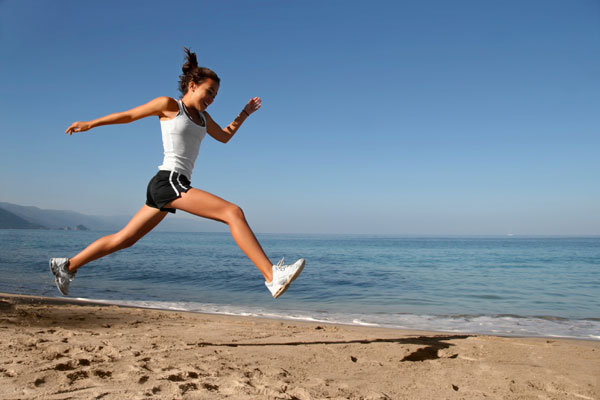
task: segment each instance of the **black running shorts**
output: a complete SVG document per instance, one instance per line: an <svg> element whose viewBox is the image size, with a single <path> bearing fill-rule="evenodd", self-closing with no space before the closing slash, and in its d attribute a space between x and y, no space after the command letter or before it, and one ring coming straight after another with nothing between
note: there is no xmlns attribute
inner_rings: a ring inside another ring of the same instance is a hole
<svg viewBox="0 0 600 400"><path fill-rule="evenodd" d="M155 208L173 213L177 210L170 208L164 208L165 205L181 196L181 193L187 192L191 187L190 181L186 176L173 171L168 171L160 170L150 181L147 188L147 198L146 205Z"/></svg>

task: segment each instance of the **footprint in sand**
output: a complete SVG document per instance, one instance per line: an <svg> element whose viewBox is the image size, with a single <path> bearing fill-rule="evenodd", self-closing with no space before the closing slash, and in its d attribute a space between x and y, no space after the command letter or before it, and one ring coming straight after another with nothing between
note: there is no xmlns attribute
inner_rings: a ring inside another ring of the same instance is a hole
<svg viewBox="0 0 600 400"><path fill-rule="evenodd" d="M161 390L160 386L154 386L150 391L145 393L146 396L150 396L155 395L161 391Z"/></svg>
<svg viewBox="0 0 600 400"><path fill-rule="evenodd" d="M191 382L189 383L179 385L180 390L181 388L181 393L182 395L191 390L197 390L198 388L196 384Z"/></svg>
<svg viewBox="0 0 600 400"><path fill-rule="evenodd" d="M173 374L169 375L166 379L173 382L181 382L185 381L185 379L182 372L178 374Z"/></svg>
<svg viewBox="0 0 600 400"><path fill-rule="evenodd" d="M72 363L72 361L69 361L65 363L60 363L56 365L55 365L54 369L58 371L63 371L74 370L75 368Z"/></svg>
<svg viewBox="0 0 600 400"><path fill-rule="evenodd" d="M5 369L4 368L0 368L0 373L3 375L0 375L6 377L11 378L16 376L16 375L14 371Z"/></svg>
<svg viewBox="0 0 600 400"><path fill-rule="evenodd" d="M150 360L151 361L153 360L149 357L146 357L136 361L139 363L139 368L143 369L150 372L153 372L153 370L149 364Z"/></svg>
<svg viewBox="0 0 600 400"><path fill-rule="evenodd" d="M106 371L98 369L98 370L93 371L94 375L100 377L101 379L105 379L111 377L112 375L112 371Z"/></svg>
<svg viewBox="0 0 600 400"><path fill-rule="evenodd" d="M218 391L219 387L218 385L214 385L209 383L204 383L203 382L202 387L209 391Z"/></svg>
<svg viewBox="0 0 600 400"><path fill-rule="evenodd" d="M76 381L82 379L88 378L89 374L85 371L76 371L74 372L66 375L69 380L69 384L71 385Z"/></svg>

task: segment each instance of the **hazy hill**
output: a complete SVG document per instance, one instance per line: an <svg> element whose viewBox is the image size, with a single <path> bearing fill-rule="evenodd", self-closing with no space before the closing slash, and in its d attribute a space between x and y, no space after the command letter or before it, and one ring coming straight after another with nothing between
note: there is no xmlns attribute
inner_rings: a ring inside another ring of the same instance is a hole
<svg viewBox="0 0 600 400"><path fill-rule="evenodd" d="M55 229L73 228L82 225L92 231L109 231L116 232L126 225L133 215L117 216L93 216L65 210L49 210L31 206L23 206L4 202L0 202L0 206L7 214L6 221L9 221L8 213L12 215L11 220L19 219L23 223L32 224L27 228L23 225L24 229L38 229L42 228ZM182 232L210 232L227 231L226 225L200 218L187 215L183 212L178 212L176 216L168 215L155 230L159 231ZM10 227L0 225L0 229L7 229Z"/></svg>
<svg viewBox="0 0 600 400"><path fill-rule="evenodd" d="M0 202L0 208L1 208L21 218L34 224L38 224L51 229L61 229L65 227L74 227L79 225L83 225L92 230L112 230L116 227L113 222L104 220L98 217L90 216L74 212L61 210L46 210L30 206L22 206L4 202Z"/></svg>
<svg viewBox="0 0 600 400"><path fill-rule="evenodd" d="M33 223L21 217L4 209L0 208L0 229L45 229L45 227L41 225Z"/></svg>

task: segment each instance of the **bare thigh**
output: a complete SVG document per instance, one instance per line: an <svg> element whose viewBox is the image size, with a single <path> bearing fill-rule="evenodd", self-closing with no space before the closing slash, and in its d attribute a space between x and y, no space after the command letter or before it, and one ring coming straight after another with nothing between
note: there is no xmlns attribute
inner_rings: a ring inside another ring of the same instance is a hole
<svg viewBox="0 0 600 400"><path fill-rule="evenodd" d="M123 229L116 234L121 239L127 241L136 241L147 234L149 232L164 219L167 214L167 212L144 205L134 216Z"/></svg>
<svg viewBox="0 0 600 400"><path fill-rule="evenodd" d="M226 223L230 222L232 214L236 213L240 209L236 205L208 192L196 188L192 188L183 194L178 198L172 201L164 207L177 209L191 213L198 216L215 220Z"/></svg>

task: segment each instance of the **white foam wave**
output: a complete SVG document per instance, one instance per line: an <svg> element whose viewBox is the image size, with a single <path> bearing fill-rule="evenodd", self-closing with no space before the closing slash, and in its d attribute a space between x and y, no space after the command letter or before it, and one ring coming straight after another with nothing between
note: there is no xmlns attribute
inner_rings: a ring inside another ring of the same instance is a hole
<svg viewBox="0 0 600 400"><path fill-rule="evenodd" d="M98 303L176 311L184 311L204 313L291 320L322 323L329 323L414 330L423 330L443 332L489 334L493 335L559 337L600 340L600 321L588 319L576 320L542 317L498 316L470 316L466 315L454 316L450 315L442 316L406 314L378 314L374 315L319 312L311 312L304 310L279 310L265 309L258 307L245 307L215 304L186 302L141 301L90 299L81 298L77 300Z"/></svg>
<svg viewBox="0 0 600 400"><path fill-rule="evenodd" d="M359 319L353 319L352 322L354 324L364 326L368 326L379 327L380 325L375 323L371 323L365 322Z"/></svg>

